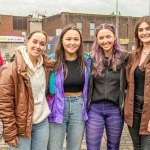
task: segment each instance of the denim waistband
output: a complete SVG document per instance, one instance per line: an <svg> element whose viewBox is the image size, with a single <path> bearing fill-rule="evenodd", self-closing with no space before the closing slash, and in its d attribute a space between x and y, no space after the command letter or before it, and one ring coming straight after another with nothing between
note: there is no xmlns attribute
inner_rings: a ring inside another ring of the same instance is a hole
<svg viewBox="0 0 150 150"><path fill-rule="evenodd" d="M65 99L68 100L79 99L83 99L83 96L65 96Z"/></svg>

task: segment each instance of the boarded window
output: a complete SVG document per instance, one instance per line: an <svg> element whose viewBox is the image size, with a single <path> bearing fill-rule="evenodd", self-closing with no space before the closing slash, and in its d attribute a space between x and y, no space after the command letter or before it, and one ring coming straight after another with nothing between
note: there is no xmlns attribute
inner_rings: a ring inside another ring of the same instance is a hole
<svg viewBox="0 0 150 150"><path fill-rule="evenodd" d="M76 23L77 27L81 33L82 35L82 23L80 22L78 22Z"/></svg>
<svg viewBox="0 0 150 150"><path fill-rule="evenodd" d="M95 23L90 23L90 36L94 36L95 30Z"/></svg>
<svg viewBox="0 0 150 150"><path fill-rule="evenodd" d="M13 16L13 29L21 29L19 30L23 29L26 30L27 28L27 17L15 16Z"/></svg>

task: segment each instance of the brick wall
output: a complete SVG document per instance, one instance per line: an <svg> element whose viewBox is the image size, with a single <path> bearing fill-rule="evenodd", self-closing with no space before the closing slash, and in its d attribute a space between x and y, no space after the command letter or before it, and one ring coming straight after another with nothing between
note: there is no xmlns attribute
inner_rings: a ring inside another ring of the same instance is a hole
<svg viewBox="0 0 150 150"><path fill-rule="evenodd" d="M56 29L62 28L71 23L76 24L77 22L81 22L82 24L82 31L83 41L87 51L90 49L91 49L92 42L94 41L94 37L90 36L90 23L95 23L95 26L97 26L102 23L110 23L115 25L116 18L115 15L107 15L89 14L73 13L69 13L65 12L60 14L48 17L44 19L43 20L43 30L47 32L50 35L56 35ZM120 16L119 19L119 38L128 39L130 40L129 44L125 46L130 52L134 43L134 30L135 24L138 19L138 17L134 17Z"/></svg>

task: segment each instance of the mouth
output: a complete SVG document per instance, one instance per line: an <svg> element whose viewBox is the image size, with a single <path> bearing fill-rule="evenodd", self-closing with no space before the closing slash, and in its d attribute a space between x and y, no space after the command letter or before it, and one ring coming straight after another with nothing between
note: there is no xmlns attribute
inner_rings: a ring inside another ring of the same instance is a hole
<svg viewBox="0 0 150 150"><path fill-rule="evenodd" d="M42 52L40 51L42 50L34 49L33 48L33 52L38 53Z"/></svg>
<svg viewBox="0 0 150 150"><path fill-rule="evenodd" d="M75 47L70 47L70 51L71 49L72 51L78 49Z"/></svg>
<svg viewBox="0 0 150 150"><path fill-rule="evenodd" d="M142 36L143 40L144 39L150 38L149 34L148 36Z"/></svg>
<svg viewBox="0 0 150 150"><path fill-rule="evenodd" d="M108 47L111 45L102 45L107 48Z"/></svg>

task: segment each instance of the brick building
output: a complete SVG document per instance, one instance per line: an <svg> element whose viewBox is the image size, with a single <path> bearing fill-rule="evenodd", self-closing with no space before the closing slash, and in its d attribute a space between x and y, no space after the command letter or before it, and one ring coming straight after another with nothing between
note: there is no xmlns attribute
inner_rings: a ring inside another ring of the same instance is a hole
<svg viewBox="0 0 150 150"><path fill-rule="evenodd" d="M0 50L2 53L5 60L7 61L12 55L13 53L11 52L15 50L13 49L18 46L23 44L24 40L23 33L24 35L24 36L30 32L29 23L30 16L25 17L21 16L2 15L0 15Z"/></svg>
<svg viewBox="0 0 150 150"><path fill-rule="evenodd" d="M42 20L45 16L45 14L41 13L39 15L39 12L35 12L34 14L27 16L19 16L5 15L1 15L0 13L0 51L1 51L3 56L5 60L6 61L10 59L10 58L14 53L15 48L19 46L24 44L24 41L27 35L31 32L32 32L36 30L42 30Z"/></svg>
<svg viewBox="0 0 150 150"><path fill-rule="evenodd" d="M59 35L63 27L64 27L69 24L75 24L80 30L82 34L83 38L84 45L87 51L90 51L91 49L92 44L94 40L94 31L95 27L102 23L110 23L115 25L116 23L116 16L114 15L106 15L92 14L72 13L66 12L62 12L62 13L52 16L45 18L44 17L42 24L44 32L45 31L50 35L56 36ZM131 17L123 16L119 16L119 35L120 43L125 46L125 48L129 50L130 52L133 48L134 42L134 38L133 36L135 24L138 19L138 17Z"/></svg>
<svg viewBox="0 0 150 150"><path fill-rule="evenodd" d="M59 36L62 30L62 28L69 24L73 23L73 24L77 25L81 32L83 37L83 40L86 51L90 51L91 49L92 44L94 40L94 31L95 27L102 23L111 23L115 25L116 23L116 16L114 15L109 15L89 14L75 13L63 12L59 14L52 16L46 17L44 13L35 12L37 13L25 17L23 16L22 16L0 15L0 50L5 60L9 59L13 54L14 53L14 49L20 45L22 45L24 41L24 37L34 30L42 30L46 31L49 36L49 40L47 44L47 51L45 51L49 54L54 48L57 42ZM138 17L119 16L119 35L120 43L124 45L129 51L133 49L134 42L134 38L133 36L135 24L138 19Z"/></svg>

